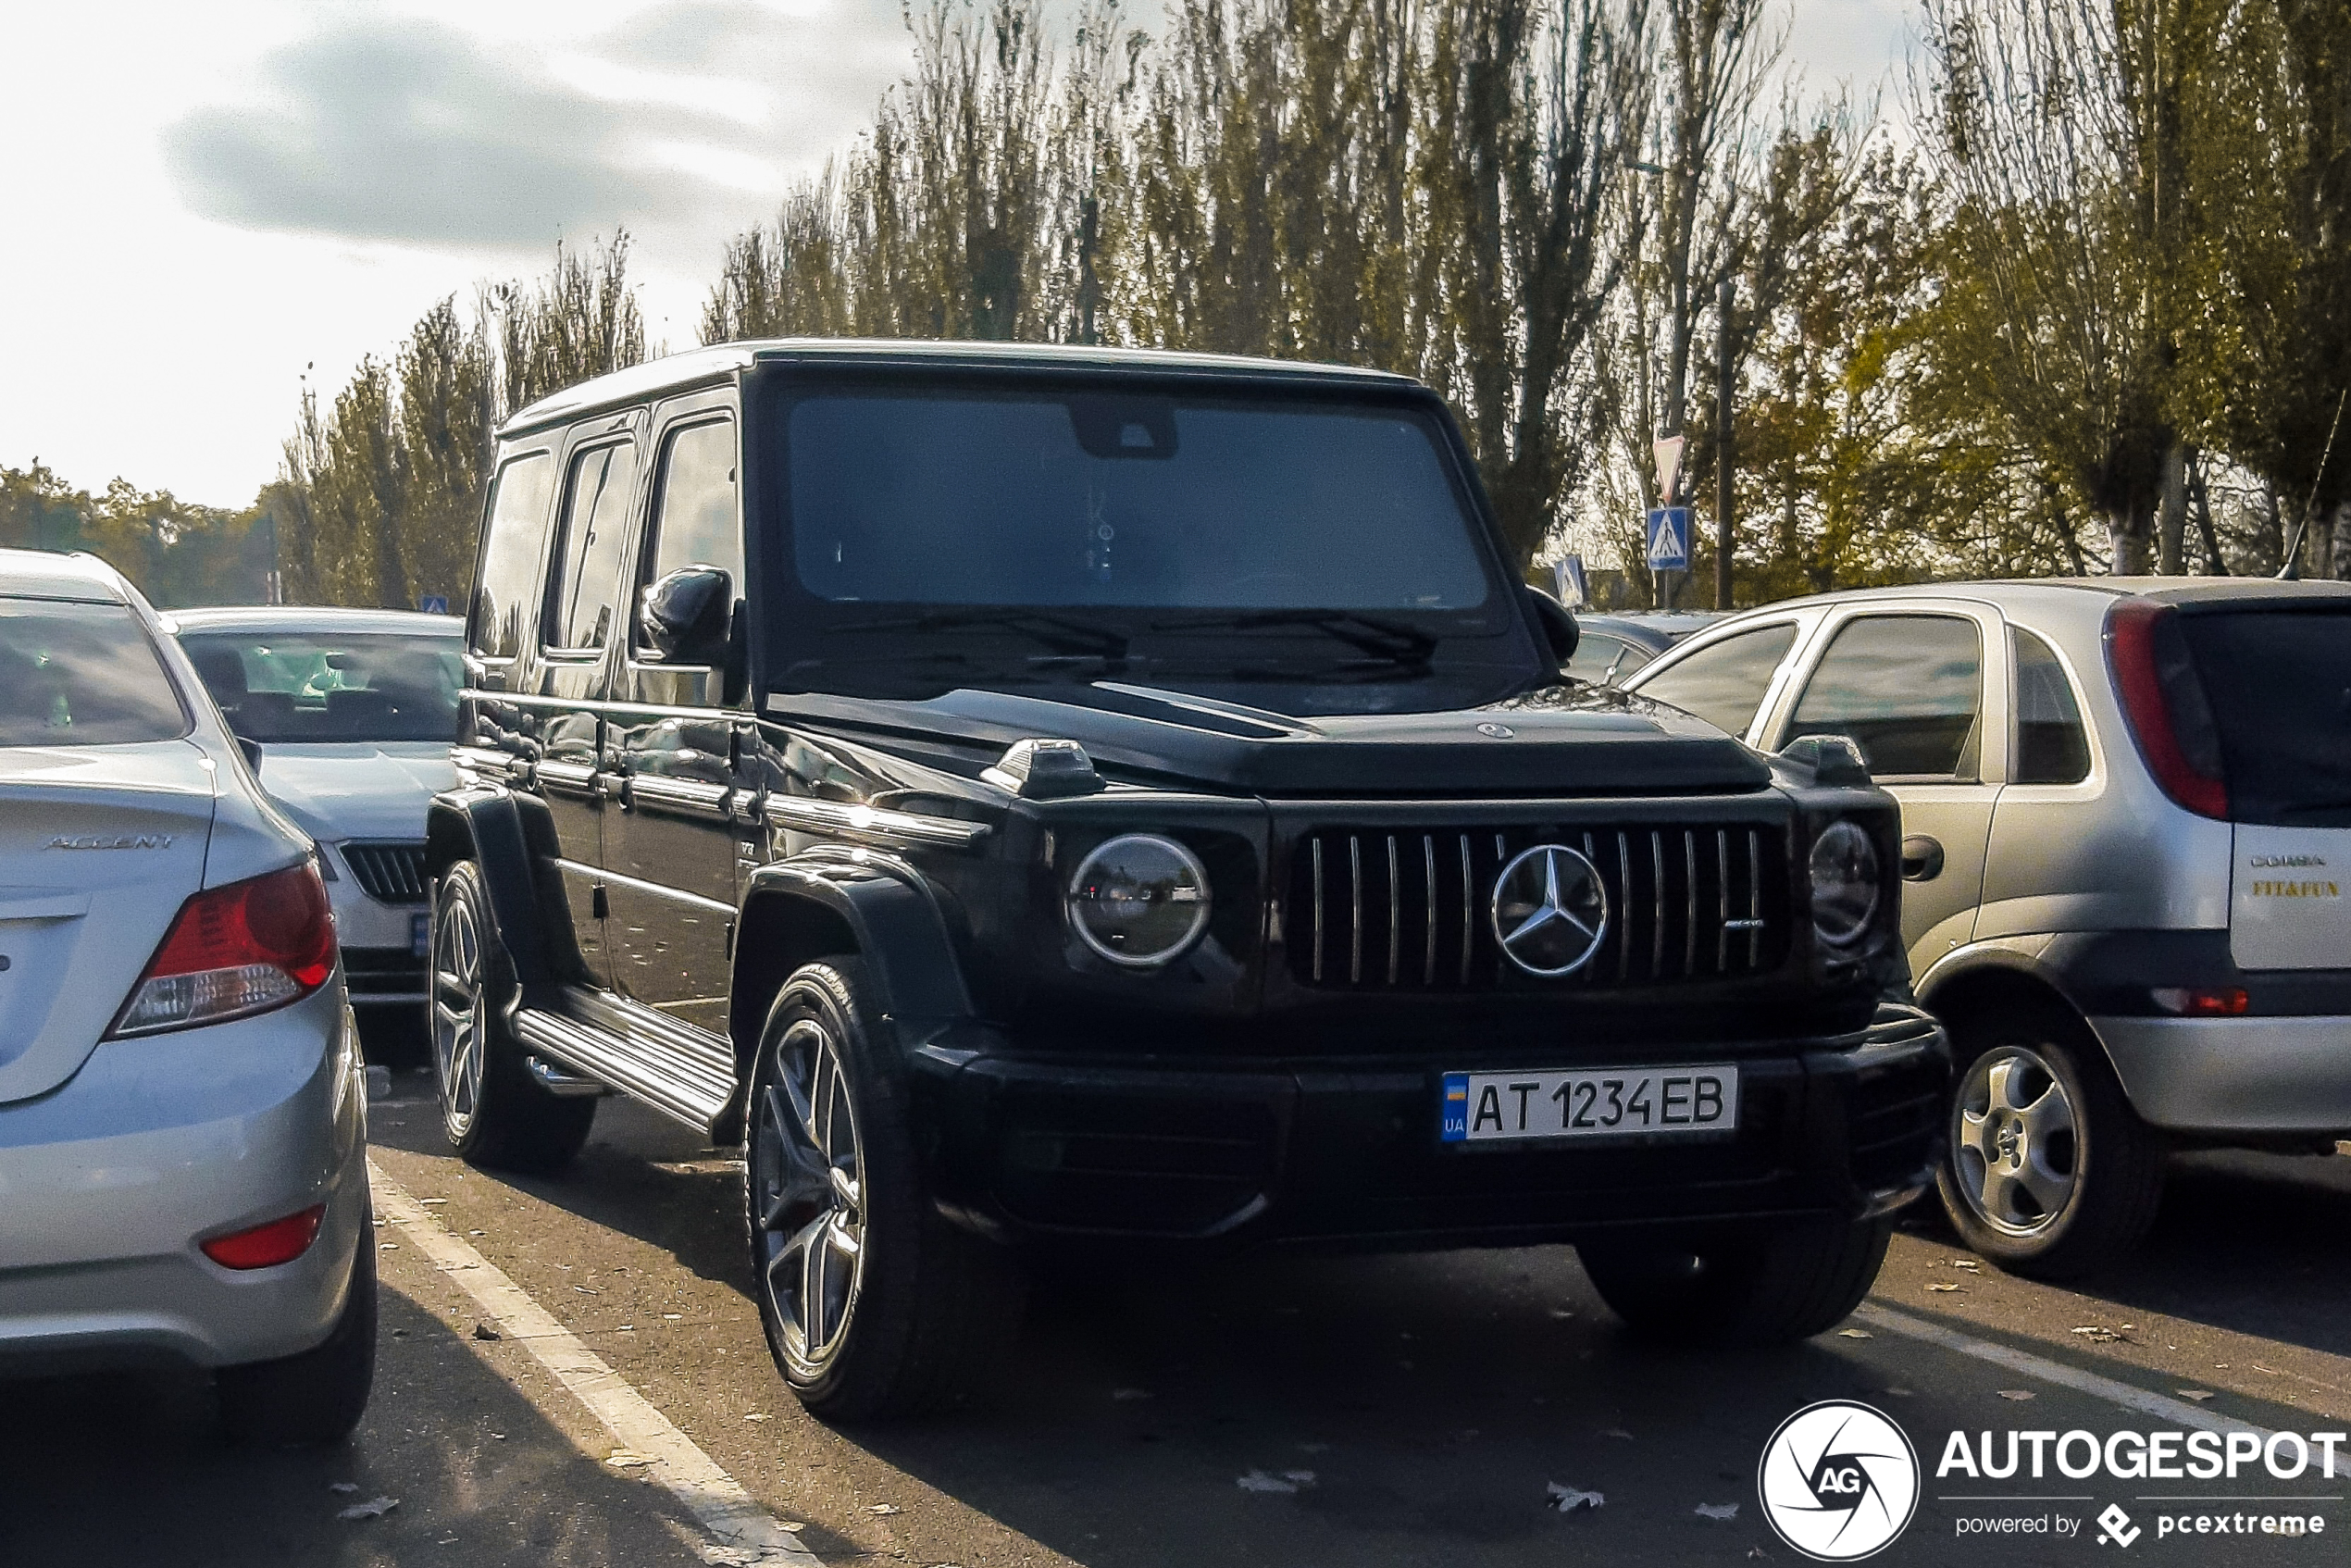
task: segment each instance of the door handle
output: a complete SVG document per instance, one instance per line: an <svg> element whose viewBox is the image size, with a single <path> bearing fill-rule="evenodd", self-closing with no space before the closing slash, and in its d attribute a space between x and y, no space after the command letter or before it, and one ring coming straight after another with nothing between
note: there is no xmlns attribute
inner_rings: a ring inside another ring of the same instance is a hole
<svg viewBox="0 0 2351 1568"><path fill-rule="evenodd" d="M1929 835L1915 834L1905 837L1901 848L1900 874L1903 879L1917 882L1931 881L1940 875L1945 865L1945 852L1939 841Z"/></svg>

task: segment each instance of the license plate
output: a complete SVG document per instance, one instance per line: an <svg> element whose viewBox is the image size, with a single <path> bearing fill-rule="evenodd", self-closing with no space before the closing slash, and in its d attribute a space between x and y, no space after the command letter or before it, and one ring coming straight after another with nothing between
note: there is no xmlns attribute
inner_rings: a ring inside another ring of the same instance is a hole
<svg viewBox="0 0 2351 1568"><path fill-rule="evenodd" d="M430 918L429 914L418 913L412 915L411 943L413 955L421 958L429 957L430 941Z"/></svg>
<svg viewBox="0 0 2351 1568"><path fill-rule="evenodd" d="M1440 1138L1447 1142L1602 1138L1630 1135L1681 1136L1720 1133L1735 1129L1738 1116L1738 1067L1724 1065L1509 1073L1453 1073L1444 1076L1440 1103Z"/></svg>

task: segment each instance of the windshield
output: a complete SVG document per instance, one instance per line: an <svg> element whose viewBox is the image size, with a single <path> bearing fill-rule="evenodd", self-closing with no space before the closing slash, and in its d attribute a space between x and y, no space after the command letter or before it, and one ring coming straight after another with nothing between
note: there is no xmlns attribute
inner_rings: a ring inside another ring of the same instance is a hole
<svg viewBox="0 0 2351 1568"><path fill-rule="evenodd" d="M827 601L939 605L1414 611L1474 609L1490 590L1467 514L1429 421L1413 411L1289 401L1248 404L1094 394L944 394L833 393L803 397L790 409L790 494L797 576L809 592Z"/></svg>
<svg viewBox="0 0 2351 1568"><path fill-rule="evenodd" d="M1148 383L1139 392L1043 380L874 378L797 384L760 422L771 460L762 504L777 519L765 615L771 690L918 698L952 690L1126 680L1297 714L1444 710L1512 695L1546 672L1440 410L1417 400L1316 388Z"/></svg>
<svg viewBox="0 0 2351 1568"><path fill-rule="evenodd" d="M153 645L131 611L124 605L25 599L0 599L0 747L93 745L166 740L188 734L190 721Z"/></svg>
<svg viewBox="0 0 2351 1568"><path fill-rule="evenodd" d="M464 678L456 637L255 630L184 633L180 641L235 733L262 745L405 740L449 741L455 734L458 693Z"/></svg>

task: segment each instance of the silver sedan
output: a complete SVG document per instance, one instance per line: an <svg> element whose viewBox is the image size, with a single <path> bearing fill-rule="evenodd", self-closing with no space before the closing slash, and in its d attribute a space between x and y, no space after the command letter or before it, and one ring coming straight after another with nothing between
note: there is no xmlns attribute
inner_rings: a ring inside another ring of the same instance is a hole
<svg viewBox="0 0 2351 1568"><path fill-rule="evenodd" d="M366 1171L365 1077L313 844L269 804L191 666L133 587L94 558L0 550L0 1368L23 1375L165 1359L213 1369L230 1431L276 1442L334 1441L359 1420L372 1378L376 1322L374 1253Z"/></svg>

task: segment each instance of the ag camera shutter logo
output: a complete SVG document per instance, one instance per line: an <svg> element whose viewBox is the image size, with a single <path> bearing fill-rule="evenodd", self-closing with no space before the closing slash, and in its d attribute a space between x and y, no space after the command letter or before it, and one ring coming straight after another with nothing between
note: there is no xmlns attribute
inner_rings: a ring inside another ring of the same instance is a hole
<svg viewBox="0 0 2351 1568"><path fill-rule="evenodd" d="M1765 1518L1788 1547L1814 1561L1842 1562L1871 1557L1898 1537L1911 1520L1919 1499L1921 1473L1916 1452L1901 1427L1875 1408L1851 1401L1827 1400L1807 1407L1785 1419L1767 1442L1758 1473L1758 1488Z"/></svg>

